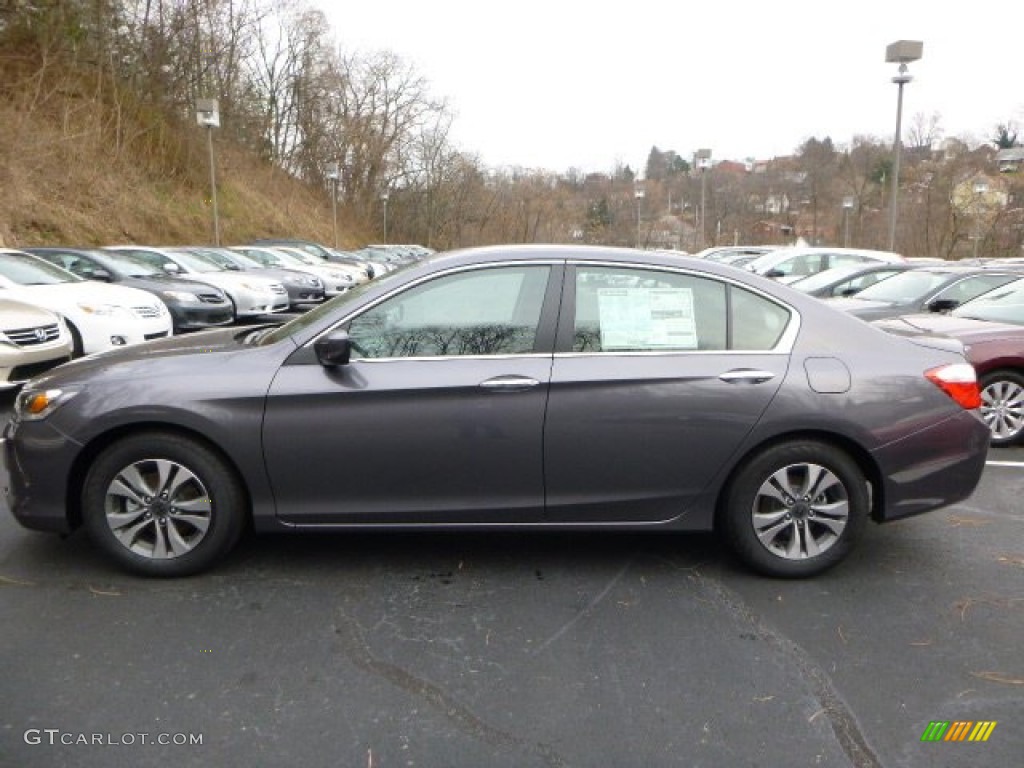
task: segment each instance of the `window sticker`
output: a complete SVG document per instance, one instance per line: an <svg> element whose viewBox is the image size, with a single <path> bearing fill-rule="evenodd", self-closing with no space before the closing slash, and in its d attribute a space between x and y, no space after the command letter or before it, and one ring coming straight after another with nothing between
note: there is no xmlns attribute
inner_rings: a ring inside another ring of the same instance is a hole
<svg viewBox="0 0 1024 768"><path fill-rule="evenodd" d="M691 288L648 289L644 288L608 288L598 290L598 306L602 349L606 351L657 349L697 349L698 341L693 308L693 293Z"/></svg>

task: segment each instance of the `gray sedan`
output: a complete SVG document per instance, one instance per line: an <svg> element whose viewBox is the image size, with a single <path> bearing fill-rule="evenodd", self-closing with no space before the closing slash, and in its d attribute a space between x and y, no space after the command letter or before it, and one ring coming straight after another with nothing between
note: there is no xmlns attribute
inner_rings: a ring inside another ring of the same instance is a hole
<svg viewBox="0 0 1024 768"><path fill-rule="evenodd" d="M868 521L885 522L933 510L970 496L983 470L990 432L978 415L978 384L958 342L896 338L765 278L704 260L622 249L548 246L503 246L440 254L340 296L281 326L217 330L80 360L31 382L19 397L3 444L11 511L24 526L63 533L80 525L111 558L139 573L170 576L199 572L225 557L249 523L259 531L309 531L354 528L500 528L718 530L740 560L761 573L786 577L812 576L836 564L849 552Z"/></svg>

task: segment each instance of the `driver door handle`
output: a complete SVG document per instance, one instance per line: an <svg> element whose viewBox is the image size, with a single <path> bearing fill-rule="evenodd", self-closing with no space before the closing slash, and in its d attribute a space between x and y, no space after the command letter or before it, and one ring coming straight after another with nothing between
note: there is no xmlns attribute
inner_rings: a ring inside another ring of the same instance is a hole
<svg viewBox="0 0 1024 768"><path fill-rule="evenodd" d="M746 383L755 384L771 380L775 377L774 373L769 371L752 369L736 369L720 374L718 378L724 382L734 384Z"/></svg>
<svg viewBox="0 0 1024 768"><path fill-rule="evenodd" d="M527 390L537 386L540 382L533 378L525 376L515 375L502 375L485 380L479 384L480 387L487 390L501 392L514 392Z"/></svg>

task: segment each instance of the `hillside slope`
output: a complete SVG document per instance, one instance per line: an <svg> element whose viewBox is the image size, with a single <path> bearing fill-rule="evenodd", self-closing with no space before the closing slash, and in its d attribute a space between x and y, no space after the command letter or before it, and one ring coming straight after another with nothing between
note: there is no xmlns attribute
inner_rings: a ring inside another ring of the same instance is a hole
<svg viewBox="0 0 1024 768"><path fill-rule="evenodd" d="M153 244L211 243L213 238L209 182L209 161L205 134L194 124L169 125L157 116L130 121L108 106L73 93L45 99L45 106L26 108L25 102L0 101L0 189L0 246L13 247L36 245L96 245L131 242ZM229 145L214 132L221 242L228 245L263 236L305 237L330 244L334 238L329 196L296 181L243 148ZM339 247L357 247L366 239L339 209Z"/></svg>

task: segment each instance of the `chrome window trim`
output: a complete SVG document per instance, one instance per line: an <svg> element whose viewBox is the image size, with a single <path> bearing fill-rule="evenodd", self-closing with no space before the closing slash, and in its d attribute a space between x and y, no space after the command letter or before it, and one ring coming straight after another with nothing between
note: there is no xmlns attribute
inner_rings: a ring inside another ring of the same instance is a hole
<svg viewBox="0 0 1024 768"><path fill-rule="evenodd" d="M556 259L524 260L523 259L457 266L424 276L398 287L343 317L305 343L301 348L311 348L320 338L398 294L434 279L464 272L498 267L539 266L564 266L569 267L590 266L661 271L720 281L750 292L788 311L791 316L790 322L775 346L765 350L667 350L603 352L527 353L515 355L466 355L406 357L353 358L352 363L376 363L402 361L483 360L537 358L561 358L609 356L724 355L786 355L791 353L802 323L802 315L794 306L755 287L728 276L681 267L624 261Z"/></svg>

